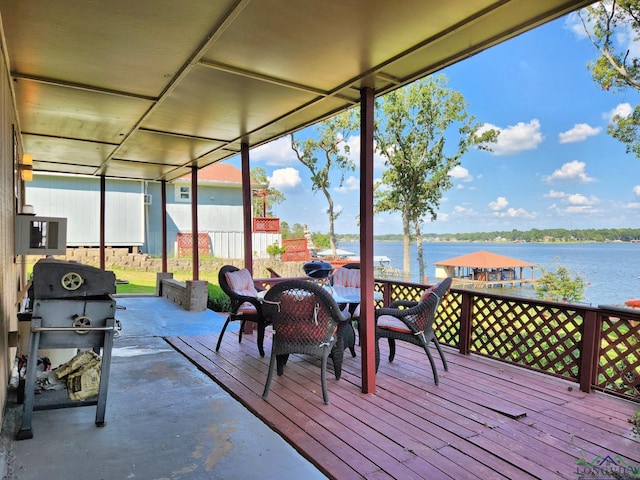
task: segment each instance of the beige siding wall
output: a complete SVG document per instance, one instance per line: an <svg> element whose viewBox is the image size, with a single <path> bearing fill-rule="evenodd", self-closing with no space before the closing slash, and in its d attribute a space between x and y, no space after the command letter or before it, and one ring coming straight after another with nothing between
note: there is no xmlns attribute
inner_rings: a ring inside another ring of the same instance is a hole
<svg viewBox="0 0 640 480"><path fill-rule="evenodd" d="M20 203L22 198L22 187L18 186L14 171L14 137L13 132L15 123L14 105L10 88L11 83L8 73L8 69L2 56L0 62L0 401L1 413L4 413L9 379L16 351L9 344L9 333L17 331L17 304L18 293L23 283L21 276L22 267L15 255L14 236L15 213L16 205ZM2 416L0 416L0 427L2 423Z"/></svg>

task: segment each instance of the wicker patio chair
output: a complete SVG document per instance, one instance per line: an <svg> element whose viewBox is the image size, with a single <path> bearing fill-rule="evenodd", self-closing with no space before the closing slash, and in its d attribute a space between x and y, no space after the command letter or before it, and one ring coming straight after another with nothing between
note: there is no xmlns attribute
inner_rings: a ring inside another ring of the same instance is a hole
<svg viewBox="0 0 640 480"><path fill-rule="evenodd" d="M261 356L265 356L263 346L265 333L265 329L269 322L265 316L263 310L262 300L258 296L258 290L255 285L250 272L245 269L240 269L231 265L225 265L220 270L218 275L219 285L224 292L229 296L231 303L231 310L219 336L215 351L219 350L224 334L230 322L235 321L240 321L239 342L241 342L246 321L252 321L256 323L258 332L257 343L259 352Z"/></svg>
<svg viewBox="0 0 640 480"><path fill-rule="evenodd" d="M277 375L282 376L289 355L294 353L321 356L321 381L324 404L328 404L328 393L326 383L326 373L328 358L331 354L336 379L340 379L344 348L342 334L348 320L330 294L321 286L309 281L301 280L286 280L271 287L265 295L264 304L274 330L269 370L262 398L267 399L274 370L277 366Z"/></svg>
<svg viewBox="0 0 640 480"><path fill-rule="evenodd" d="M438 375L434 360L429 348L430 341L434 343L441 358L445 371L448 371L447 363L433 329L435 314L442 298L447 294L452 282L451 278L447 278L430 289L426 290L419 302L400 300L393 302L390 307L377 309L375 314L376 324L375 330L376 340L375 352L376 358L376 371L378 370L380 359L379 339L387 337L389 345L389 362L393 361L395 354L396 340L403 341L422 347L426 353L432 368L435 386L439 384Z"/></svg>
<svg viewBox="0 0 640 480"><path fill-rule="evenodd" d="M342 266L335 270L331 278L331 285L337 287L361 288L360 271L360 263L350 263ZM360 303L346 304L346 306L350 314L358 329L359 329ZM345 347L349 349L353 357L355 357L355 330L352 322L351 328L353 331L348 333L345 337L346 342Z"/></svg>

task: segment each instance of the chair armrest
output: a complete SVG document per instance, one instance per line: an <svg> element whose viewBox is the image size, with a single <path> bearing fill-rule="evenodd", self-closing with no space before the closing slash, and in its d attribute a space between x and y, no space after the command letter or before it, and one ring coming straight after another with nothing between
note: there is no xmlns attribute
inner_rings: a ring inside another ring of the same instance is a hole
<svg viewBox="0 0 640 480"><path fill-rule="evenodd" d="M400 307L409 308L417 306L419 302L406 300L397 300L393 302L392 302L390 306L387 308L391 308L398 309L399 306Z"/></svg>
<svg viewBox="0 0 640 480"><path fill-rule="evenodd" d="M414 301L414 306L410 308L402 308L402 309L387 307L376 309L375 314L376 318L382 315L391 315L400 319L404 317L414 315L422 311L427 306L423 303L417 303L416 305Z"/></svg>
<svg viewBox="0 0 640 480"><path fill-rule="evenodd" d="M258 312L261 312L263 304L261 299L257 297L241 295L236 294L233 299L235 302L238 308L243 304L247 302L252 304Z"/></svg>
<svg viewBox="0 0 640 480"><path fill-rule="evenodd" d="M390 307L377 309L375 313L376 324L379 316L386 315L390 315L395 317L404 323L414 331L417 331L415 324L411 317L418 314L429 306L424 302L412 302L415 306L408 308L399 309Z"/></svg>

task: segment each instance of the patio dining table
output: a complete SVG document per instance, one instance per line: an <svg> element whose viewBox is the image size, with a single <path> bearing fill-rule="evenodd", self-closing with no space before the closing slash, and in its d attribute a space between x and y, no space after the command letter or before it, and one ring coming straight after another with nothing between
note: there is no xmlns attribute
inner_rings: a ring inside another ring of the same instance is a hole
<svg viewBox="0 0 640 480"><path fill-rule="evenodd" d="M355 304L354 307L361 302L361 289L356 287L348 287L327 285L325 287L329 292L337 303L340 305L351 304L349 305ZM374 291L374 301L379 301L383 299L382 293L378 291Z"/></svg>

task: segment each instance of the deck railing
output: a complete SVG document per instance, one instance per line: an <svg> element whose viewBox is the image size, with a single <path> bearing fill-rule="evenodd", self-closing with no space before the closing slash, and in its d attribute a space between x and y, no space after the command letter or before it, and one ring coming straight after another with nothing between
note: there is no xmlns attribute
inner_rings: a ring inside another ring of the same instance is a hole
<svg viewBox="0 0 640 480"><path fill-rule="evenodd" d="M456 348L463 354L477 354L546 374L564 378L577 384L582 391L589 392L597 390L640 403L640 310L613 306L592 307L579 304L559 303L453 288L438 308L435 328L440 342ZM383 299L375 306L389 305L392 301L403 299L418 301L426 285L392 280L376 279L375 289L383 294ZM284 278L259 279L264 288Z"/></svg>
<svg viewBox="0 0 640 480"><path fill-rule="evenodd" d="M578 304L560 303L452 288L448 296L441 302L436 319L436 330L440 342L454 347L464 354L474 353L543 373L568 379L579 384L581 390L587 392L598 390L635 401L640 403L640 310L613 306L590 307ZM376 280L376 289L382 291L385 305L396 299L418 300L425 289L424 285L385 280Z"/></svg>

